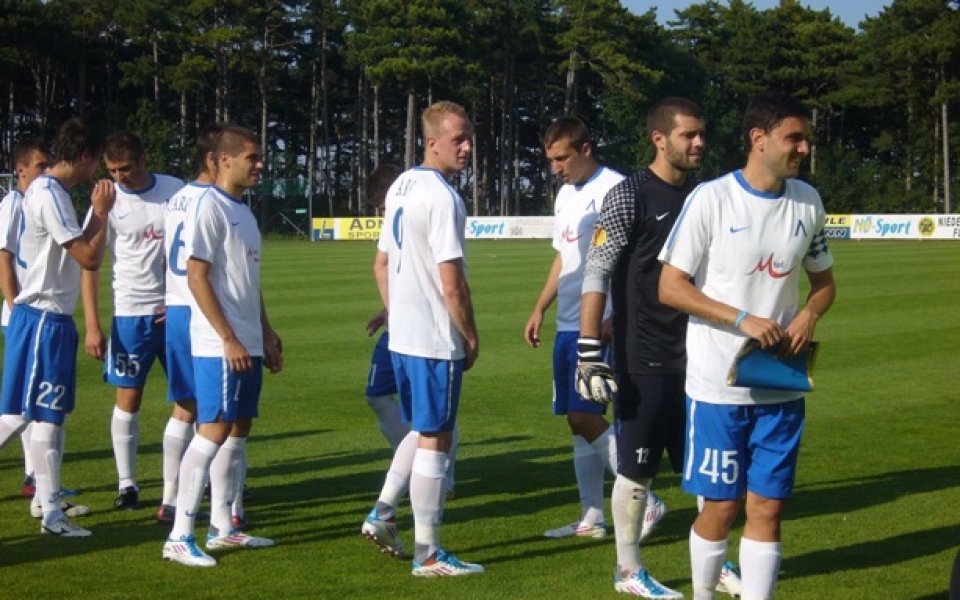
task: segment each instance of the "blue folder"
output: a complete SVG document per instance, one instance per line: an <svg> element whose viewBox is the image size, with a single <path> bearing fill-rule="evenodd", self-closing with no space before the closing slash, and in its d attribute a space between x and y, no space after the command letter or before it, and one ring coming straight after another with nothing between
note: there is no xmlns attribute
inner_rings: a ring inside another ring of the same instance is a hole
<svg viewBox="0 0 960 600"><path fill-rule="evenodd" d="M819 346L818 342L812 342L798 355L782 359L777 356L780 346L761 348L758 340L748 339L737 355L728 373L727 384L731 386L808 392L813 390L812 374Z"/></svg>

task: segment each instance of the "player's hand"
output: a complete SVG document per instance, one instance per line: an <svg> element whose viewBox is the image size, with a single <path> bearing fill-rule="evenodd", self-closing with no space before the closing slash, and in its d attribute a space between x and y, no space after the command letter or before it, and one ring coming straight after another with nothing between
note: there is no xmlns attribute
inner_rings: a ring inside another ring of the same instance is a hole
<svg viewBox="0 0 960 600"><path fill-rule="evenodd" d="M103 362L106 349L106 340L100 329L88 329L85 338L85 351L87 355Z"/></svg>
<svg viewBox="0 0 960 600"><path fill-rule="evenodd" d="M476 338L472 342L468 340L465 344L465 353L463 370L468 371L475 363L479 354L479 342Z"/></svg>
<svg viewBox="0 0 960 600"><path fill-rule="evenodd" d="M803 310L798 313L785 330L779 354L782 358L795 356L805 349L812 340L814 335L817 320L813 313L807 310Z"/></svg>
<svg viewBox="0 0 960 600"><path fill-rule="evenodd" d="M386 308L384 308L369 320L366 325L366 329L368 336L372 336L382 327L386 327L388 320L388 312Z"/></svg>
<svg viewBox="0 0 960 600"><path fill-rule="evenodd" d="M271 373L277 373L281 371L283 367L282 348L282 342L279 336L272 329L268 329L264 334L264 364Z"/></svg>
<svg viewBox="0 0 960 600"><path fill-rule="evenodd" d="M154 315L154 324L161 324L165 323L166 317L166 306L158 308Z"/></svg>
<svg viewBox="0 0 960 600"><path fill-rule="evenodd" d="M583 337L578 339L577 350L578 359L575 380L577 392L585 399L600 404L606 404L614 400L618 391L618 387L612 369L602 360L602 344L599 339Z"/></svg>
<svg viewBox="0 0 960 600"><path fill-rule="evenodd" d="M538 348L540 345L539 331L543 320L543 313L538 310L534 310L525 326L524 333L524 338L527 344L533 348Z"/></svg>
<svg viewBox="0 0 960 600"><path fill-rule="evenodd" d="M774 320L753 315L747 315L741 322L739 330L750 338L758 340L762 348L766 348L775 346L780 343L784 336L784 332L778 323Z"/></svg>
<svg viewBox="0 0 960 600"><path fill-rule="evenodd" d="M224 350L224 355L229 367L232 372L243 372L252 370L253 366L253 361L248 351L238 339L232 338L223 342Z"/></svg>
<svg viewBox="0 0 960 600"><path fill-rule="evenodd" d="M114 205L116 195L114 183L109 179L101 179L95 183L91 192L91 204L94 213L101 216L107 215Z"/></svg>

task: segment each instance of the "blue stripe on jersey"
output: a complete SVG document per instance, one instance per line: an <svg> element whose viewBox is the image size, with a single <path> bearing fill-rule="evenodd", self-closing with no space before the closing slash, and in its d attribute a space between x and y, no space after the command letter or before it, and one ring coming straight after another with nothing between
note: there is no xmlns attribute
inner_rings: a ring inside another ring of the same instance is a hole
<svg viewBox="0 0 960 600"><path fill-rule="evenodd" d="M54 177L50 176L44 176L46 179L51 180L46 182L46 187L52 196L55 197L55 193L51 188L50 181L57 183L64 191L66 193L68 193L65 186L59 180ZM66 229L65 219L58 203L54 202L58 217L62 226Z"/></svg>
<svg viewBox="0 0 960 600"><path fill-rule="evenodd" d="M777 192L767 192L753 188L745 179L742 174L742 170L738 170L733 173L735 179L744 190L752 195L762 199L773 200L779 199L784 195L786 188L786 181L782 181L781 189Z"/></svg>
<svg viewBox="0 0 960 600"><path fill-rule="evenodd" d="M697 185L688 196L680 213L671 230L665 245L666 248L672 248L679 228L685 217L689 208L692 204L696 195L707 182Z"/></svg>
<svg viewBox="0 0 960 600"><path fill-rule="evenodd" d="M196 227L198 218L199 206L211 189L212 189L216 186L208 186L201 195L197 197L196 201L193 206L193 210L192 219L194 227Z"/></svg>
<svg viewBox="0 0 960 600"><path fill-rule="evenodd" d="M242 198L236 197L228 193L225 190L215 185L210 186L213 187L227 198L232 201L239 204L242 203Z"/></svg>
<svg viewBox="0 0 960 600"><path fill-rule="evenodd" d="M144 194L152 189L156 184L156 177L154 173L149 173L150 178L150 182L145 188L138 190L130 190L121 185L122 184L117 183L118 188L125 193L133 195L140 195Z"/></svg>
<svg viewBox="0 0 960 600"><path fill-rule="evenodd" d="M574 187L579 191L585 186L591 182L599 177L607 168L601 165L600 165L589 178L585 181L578 183L574 184Z"/></svg>

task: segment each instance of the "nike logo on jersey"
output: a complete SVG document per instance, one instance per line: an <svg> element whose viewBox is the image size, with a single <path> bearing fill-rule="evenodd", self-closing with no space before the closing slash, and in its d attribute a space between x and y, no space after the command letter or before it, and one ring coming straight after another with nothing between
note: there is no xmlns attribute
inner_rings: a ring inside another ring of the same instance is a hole
<svg viewBox="0 0 960 600"><path fill-rule="evenodd" d="M661 215L656 215L655 217L657 221L661 221L665 218L671 213L668 212Z"/></svg>
<svg viewBox="0 0 960 600"><path fill-rule="evenodd" d="M117 218L119 220L123 220L131 214L132 213L126 213L122 215L119 215L118 213Z"/></svg>
<svg viewBox="0 0 960 600"><path fill-rule="evenodd" d="M565 241L571 243L575 243L584 236L582 235L574 235L574 233L569 226L563 231L562 237Z"/></svg>
<svg viewBox="0 0 960 600"><path fill-rule="evenodd" d="M750 228L750 226L736 227L731 226L729 229L730 233L735 234L742 231L746 230Z"/></svg>
<svg viewBox="0 0 960 600"><path fill-rule="evenodd" d="M235 227L239 225L241 222L242 221L232 222L231 220L231 226Z"/></svg>

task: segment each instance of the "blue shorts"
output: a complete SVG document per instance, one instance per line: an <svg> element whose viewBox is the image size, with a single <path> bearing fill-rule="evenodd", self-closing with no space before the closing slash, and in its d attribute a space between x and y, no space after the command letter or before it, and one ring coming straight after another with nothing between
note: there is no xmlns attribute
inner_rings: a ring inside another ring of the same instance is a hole
<svg viewBox="0 0 960 600"><path fill-rule="evenodd" d="M225 422L234 423L240 418L253 418L258 416L258 406L262 382L262 357L253 357L254 366L252 370L243 372L232 372L223 357L193 357L198 418L198 423L213 423L219 419Z"/></svg>
<svg viewBox="0 0 960 600"><path fill-rule="evenodd" d="M733 500L742 498L747 491L772 499L785 499L791 496L795 478L798 454L805 418L805 402L803 398L783 403L754 405L726 405L701 402L687 397L687 434L684 460L683 489L690 494L701 495L710 500Z"/></svg>
<svg viewBox="0 0 960 600"><path fill-rule="evenodd" d="M575 380L577 361L577 341L580 333L574 331L563 331L556 334L553 356L553 415L565 415L571 412L582 412L598 414L605 414L606 406L582 398L576 391Z"/></svg>
<svg viewBox="0 0 960 600"><path fill-rule="evenodd" d="M110 338L104 363L104 380L114 386L126 388L144 388L150 368L156 358L160 358L161 366L165 368L164 343L165 322L157 322L157 316L135 316L131 317L113 316Z"/></svg>
<svg viewBox="0 0 960 600"><path fill-rule="evenodd" d="M397 382L403 419L415 431L427 433L442 431L452 431L455 424L461 389L463 369L463 360L446 360L417 357L395 353L391 353L394 372Z"/></svg>
<svg viewBox="0 0 960 600"><path fill-rule="evenodd" d="M189 306L168 306L166 312L165 352L168 387L168 401L173 402L195 398L193 367L189 330L191 310Z"/></svg>
<svg viewBox="0 0 960 600"><path fill-rule="evenodd" d="M78 345L78 335L72 316L44 311L25 305L16 305L11 315L7 328L2 387L0 394L0 414L25 414L27 419L62 425L66 415L74 410L76 389L76 357Z"/></svg>
<svg viewBox="0 0 960 600"><path fill-rule="evenodd" d="M365 393L366 397L373 397L393 395L398 391L394 375L392 362L388 348L389 340L388 332L384 331L378 340L373 352Z"/></svg>

